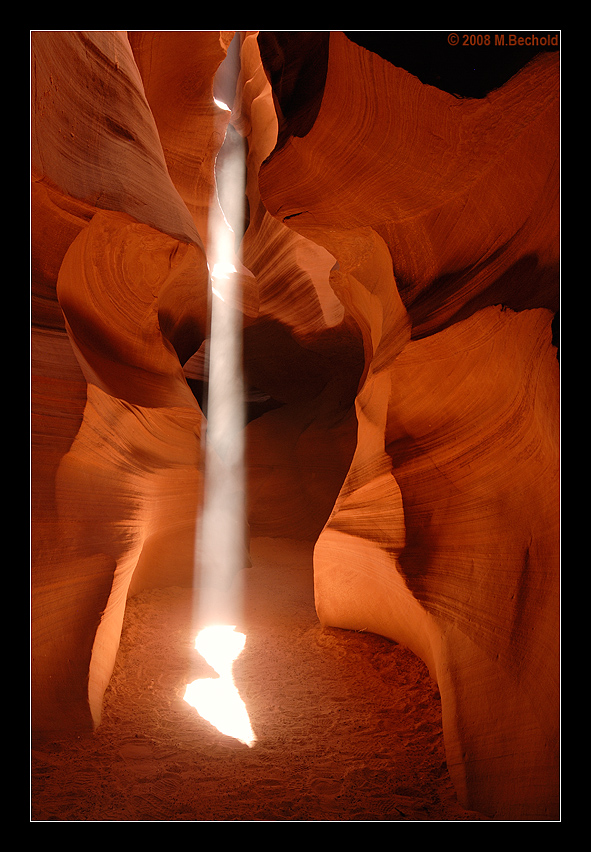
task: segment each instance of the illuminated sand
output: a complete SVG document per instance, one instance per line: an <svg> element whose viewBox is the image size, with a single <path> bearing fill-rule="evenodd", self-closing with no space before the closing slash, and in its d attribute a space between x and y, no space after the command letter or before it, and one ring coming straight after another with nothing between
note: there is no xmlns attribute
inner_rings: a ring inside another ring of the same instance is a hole
<svg viewBox="0 0 591 852"><path fill-rule="evenodd" d="M246 636L236 632L235 626L225 625L214 625L203 628L196 636L195 647L198 652L217 674L215 678L200 678L188 684L183 698L190 706L194 707L202 718L209 722L223 734L231 737L248 746L254 745L256 738L251 727L247 709L236 687L233 676L233 665L244 648Z"/></svg>
<svg viewBox="0 0 591 852"><path fill-rule="evenodd" d="M439 696L422 663L405 648L374 635L320 628L315 614L312 595L311 544L258 538L251 545L253 564L245 578L244 649L233 666L236 686L245 701L258 742L251 748L219 732L182 699L188 683L215 675L195 649L191 623L192 599L188 590L173 588L145 592L129 602L117 665L107 693L102 725L94 736L71 743L50 743L34 753L33 818L37 820L283 820L468 820L476 817L459 807L445 767Z"/></svg>

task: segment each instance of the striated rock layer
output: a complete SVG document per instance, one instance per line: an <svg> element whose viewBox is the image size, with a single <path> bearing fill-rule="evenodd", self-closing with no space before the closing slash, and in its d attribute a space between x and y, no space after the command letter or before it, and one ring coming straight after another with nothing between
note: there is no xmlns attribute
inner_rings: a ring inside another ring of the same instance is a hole
<svg viewBox="0 0 591 852"><path fill-rule="evenodd" d="M426 661L440 688L449 770L464 804L487 813L512 818L553 818L558 810L559 603L558 533L558 367L551 329L558 293L558 56L543 54L497 90L478 100L454 98L353 44L343 34L331 33L322 102L312 127L301 136L298 114L290 131L289 101L285 106L281 144L260 171L261 196L270 211L300 233L326 247L338 261L332 284L364 333L365 370L356 401L358 432L355 456L335 506L315 548L316 604L322 623L378 632L409 645ZM292 45L280 34L260 35L270 51L289 53Z"/></svg>
<svg viewBox="0 0 591 852"><path fill-rule="evenodd" d="M32 33L32 467L33 485L32 588L32 729L86 729L99 721L101 700L115 659L128 586L139 561L149 561L150 551L166 551L169 576L186 578L191 572L195 511L198 504L202 414L186 383L178 353L198 348L207 333L208 272L204 246L194 222L170 178L159 137L126 33L110 32Z"/></svg>
<svg viewBox="0 0 591 852"><path fill-rule="evenodd" d="M543 53L486 95L458 99L337 32L32 32L32 721L34 733L90 730L100 722L101 698L112 673L127 596L149 587L193 584L202 567L194 560L203 487L202 446L206 422L211 227L224 219L215 178L231 145L245 147L244 217L233 223L244 332L248 522L252 534L313 540L316 606L323 625L376 632L406 645L425 661L441 693L448 768L463 806L500 819L555 819L558 813L559 511L558 362L551 332L559 295L558 53ZM214 93L232 107L231 113L215 104ZM228 61L239 59L238 82Z"/></svg>

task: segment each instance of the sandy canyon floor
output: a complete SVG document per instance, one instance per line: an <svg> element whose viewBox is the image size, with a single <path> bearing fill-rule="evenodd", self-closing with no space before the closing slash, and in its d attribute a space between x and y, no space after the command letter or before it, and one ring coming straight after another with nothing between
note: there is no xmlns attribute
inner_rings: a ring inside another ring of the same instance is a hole
<svg viewBox="0 0 591 852"><path fill-rule="evenodd" d="M234 666L235 683L246 705L258 741L251 748L217 731L183 700L186 684L213 673L194 648L191 590L174 587L147 591L129 601L115 670L105 697L102 723L93 735L68 741L58 739L33 748L31 775L31 821L475 821L487 818L463 809L458 803L446 769L438 691L422 662L404 647L376 635L320 627L314 610L311 544L258 538L251 543L252 567L247 573L244 616L246 646Z"/></svg>

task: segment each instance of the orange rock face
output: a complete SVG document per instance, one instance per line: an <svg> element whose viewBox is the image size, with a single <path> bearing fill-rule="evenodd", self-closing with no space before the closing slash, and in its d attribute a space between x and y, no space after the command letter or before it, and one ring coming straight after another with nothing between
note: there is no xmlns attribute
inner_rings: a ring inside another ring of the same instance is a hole
<svg viewBox="0 0 591 852"><path fill-rule="evenodd" d="M234 229L242 292L244 371L250 405L246 430L248 523L252 534L314 540L316 607L323 625L375 632L407 645L425 661L439 686L449 771L463 806L500 819L556 819L558 811L559 705L559 369L552 331L559 298L559 55L546 51L479 97L456 97L340 33L253 33L201 32L59 32L32 33L32 718L34 732L93 729L114 663L127 595L147 587L192 584L196 529L202 503L204 419L212 224L223 218L215 187L226 144L245 144L244 220ZM240 65L236 87L224 59L238 48ZM214 88L223 88L232 113L215 105Z"/></svg>

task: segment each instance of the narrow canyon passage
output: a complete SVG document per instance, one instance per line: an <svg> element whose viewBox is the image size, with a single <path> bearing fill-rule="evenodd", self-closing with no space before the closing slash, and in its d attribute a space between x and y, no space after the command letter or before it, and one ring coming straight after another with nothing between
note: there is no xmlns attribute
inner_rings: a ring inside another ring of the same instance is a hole
<svg viewBox="0 0 591 852"><path fill-rule="evenodd" d="M446 770L438 692L422 662L404 647L373 634L321 628L313 607L312 544L279 539L260 538L251 543L252 566L245 577L244 619L240 626L248 639L234 669L235 682L248 710L258 740L252 749L220 733L182 699L187 682L212 674L194 649L191 590L177 587L149 590L129 600L117 664L106 696L101 727L90 737L39 744L33 753L33 820L38 821L436 821L487 819L460 808Z"/></svg>
<svg viewBox="0 0 591 852"><path fill-rule="evenodd" d="M469 820L458 803L496 820L559 820L561 802L561 697L560 238L561 71L560 32L530 34L523 53L510 33L483 33L468 53L469 33L413 32L134 31L31 31L31 651L32 815L35 821L370 820ZM200 680L218 694L228 683L243 696L257 739L252 748L219 733L183 699L187 685ZM229 678L218 680L194 646L197 629L223 617L235 625L247 641ZM227 615L224 581L243 566L245 525L252 539L243 614ZM236 335L232 371L218 378L228 352L215 346L221 309ZM214 387L247 404L221 416L231 435L217 433ZM212 484L226 482L229 471L237 476L220 498ZM199 617L193 609L191 583L199 588ZM208 534L221 506L225 517Z"/></svg>

